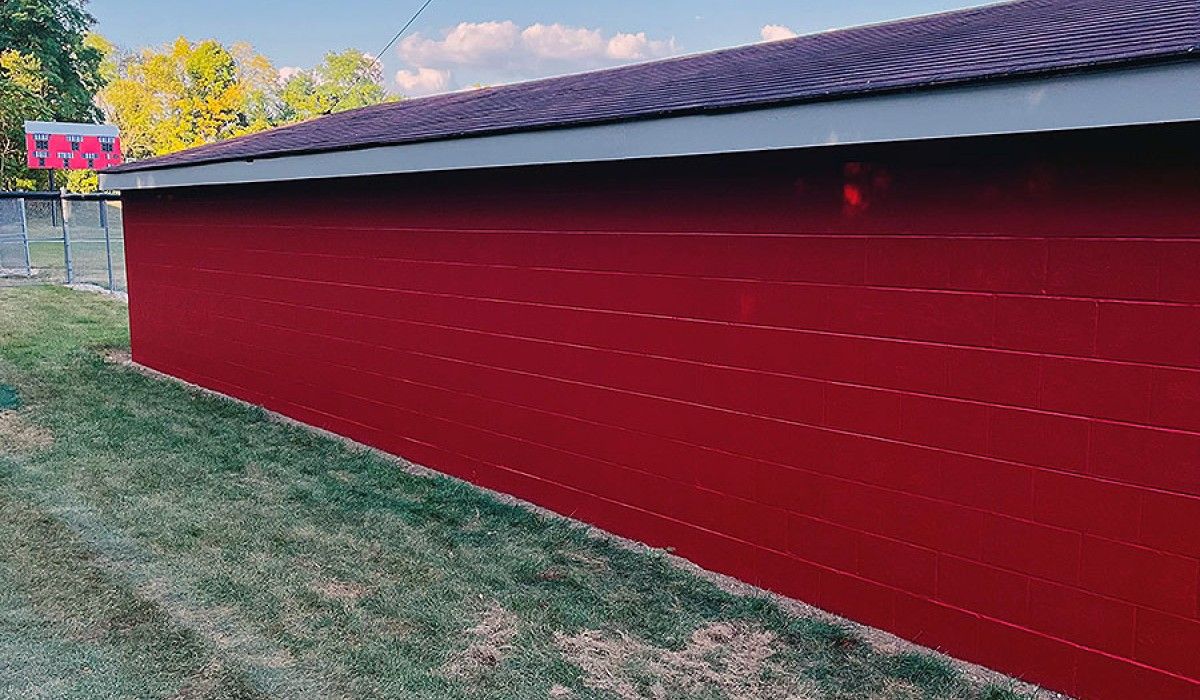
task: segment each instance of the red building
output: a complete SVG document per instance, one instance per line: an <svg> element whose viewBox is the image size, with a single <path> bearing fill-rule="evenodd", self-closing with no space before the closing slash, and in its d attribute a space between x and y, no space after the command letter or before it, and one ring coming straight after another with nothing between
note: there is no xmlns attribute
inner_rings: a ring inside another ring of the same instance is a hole
<svg viewBox="0 0 1200 700"><path fill-rule="evenodd" d="M134 359L142 364L680 554L711 568L948 652L1086 699L1200 699L1200 168L1197 161L1200 10L1184 0L1031 0L658 62L370 108L114 169L102 181L123 191Z"/></svg>
<svg viewBox="0 0 1200 700"><path fill-rule="evenodd" d="M101 170L122 163L120 140L118 130L115 126L77 123L25 121L27 167L34 169Z"/></svg>

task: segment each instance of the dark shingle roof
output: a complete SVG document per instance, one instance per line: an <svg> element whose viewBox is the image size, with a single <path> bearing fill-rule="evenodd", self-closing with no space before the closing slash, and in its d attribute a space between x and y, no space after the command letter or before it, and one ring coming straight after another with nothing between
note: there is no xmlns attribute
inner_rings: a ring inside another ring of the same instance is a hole
<svg viewBox="0 0 1200 700"><path fill-rule="evenodd" d="M1200 45L1200 0L1024 0L586 73L363 108L110 169L117 172L366 147L761 106L1139 62L1177 58L1194 53Z"/></svg>

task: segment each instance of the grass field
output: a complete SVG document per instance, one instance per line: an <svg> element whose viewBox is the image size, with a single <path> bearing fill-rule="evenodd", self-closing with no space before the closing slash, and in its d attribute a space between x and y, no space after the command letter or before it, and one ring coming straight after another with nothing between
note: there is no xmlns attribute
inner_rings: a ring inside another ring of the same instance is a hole
<svg viewBox="0 0 1200 700"><path fill-rule="evenodd" d="M1021 697L1005 687L979 685L934 656L876 651L847 628L818 619L789 616L767 599L735 596L653 554L629 550L566 522L539 516L453 480L412 475L389 459L278 421L255 409L203 394L109 361L128 344L124 306L109 299L55 287L0 288L0 565L0 698L159 698L227 700L258 698L560 698L785 700L939 698L1000 700Z"/></svg>

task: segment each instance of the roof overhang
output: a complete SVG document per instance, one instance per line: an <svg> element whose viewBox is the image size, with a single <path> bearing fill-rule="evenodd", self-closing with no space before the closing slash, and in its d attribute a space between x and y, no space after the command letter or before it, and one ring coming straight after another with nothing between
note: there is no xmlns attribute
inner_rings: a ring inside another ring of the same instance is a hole
<svg viewBox="0 0 1200 700"><path fill-rule="evenodd" d="M123 190L288 181L426 172L755 152L807 148L1172 123L1200 120L1200 61L1186 61L867 96L718 113L680 116L347 150L220 162L118 173L100 173L101 188Z"/></svg>

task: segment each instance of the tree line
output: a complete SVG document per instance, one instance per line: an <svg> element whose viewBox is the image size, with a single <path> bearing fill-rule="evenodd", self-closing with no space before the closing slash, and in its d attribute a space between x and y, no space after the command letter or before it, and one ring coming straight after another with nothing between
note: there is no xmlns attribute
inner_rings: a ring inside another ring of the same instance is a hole
<svg viewBox="0 0 1200 700"><path fill-rule="evenodd" d="M24 120L95 122L106 121L119 126L125 159L155 156L345 110L401 99L384 88L382 66L371 56L355 49L327 53L319 66L282 75L272 63L246 42L227 46L213 39L196 41L181 37L164 46L126 50L92 31L95 21L86 9L86 0L0 0L0 189L39 189L48 186L46 173L25 168ZM79 191L95 190L97 177L90 171L67 171L67 188Z"/></svg>

